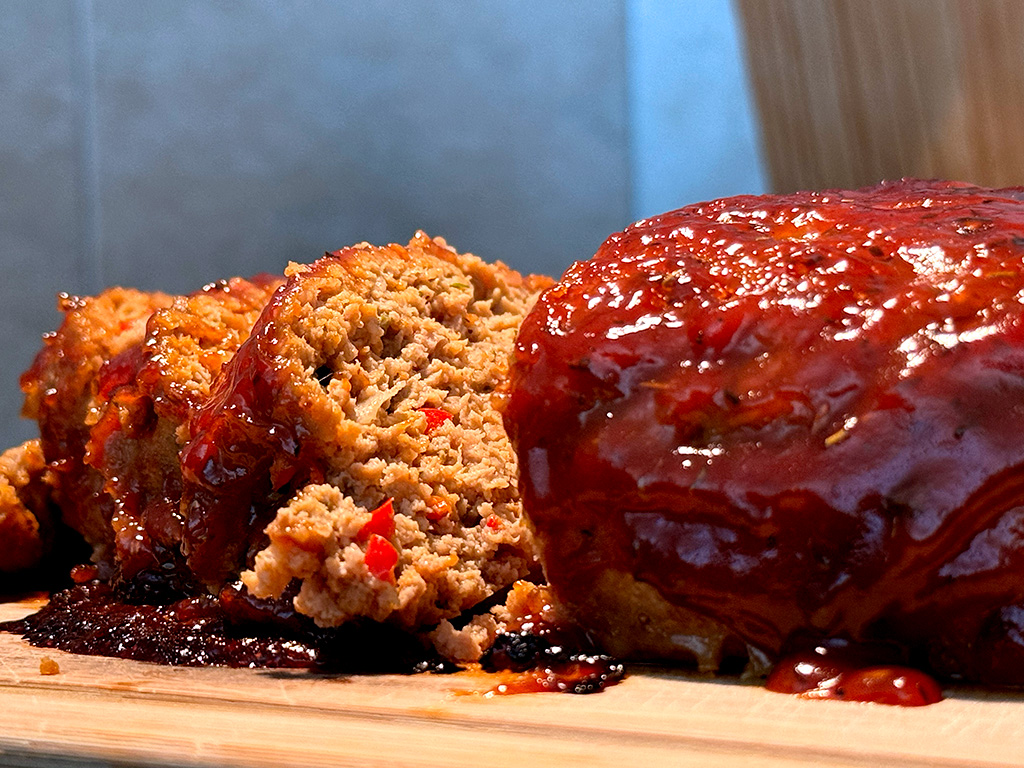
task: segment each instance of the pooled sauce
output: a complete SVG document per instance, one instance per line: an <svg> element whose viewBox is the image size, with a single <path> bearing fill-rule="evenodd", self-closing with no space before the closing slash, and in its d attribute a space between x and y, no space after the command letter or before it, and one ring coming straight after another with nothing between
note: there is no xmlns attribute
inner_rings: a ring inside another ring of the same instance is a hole
<svg viewBox="0 0 1024 768"><path fill-rule="evenodd" d="M591 261L576 263L525 319L517 341L506 424L519 456L524 505L544 547L542 555L550 585L583 623L603 609L594 585L633 579L667 605L710 620L775 661L799 634L898 643L940 678L1024 686L1024 502L1024 192L908 180L863 190L722 199L644 220L609 238ZM607 614L586 627L598 637L610 626L620 644L638 630ZM662 654L679 653L667 637Z"/></svg>
<svg viewBox="0 0 1024 768"><path fill-rule="evenodd" d="M494 643L481 660L481 668L488 672L505 672L501 680L487 692L492 695L545 692L567 692L579 694L599 692L621 680L625 673L624 664L606 655L574 651L569 647L557 644L548 637L528 632L513 632L498 635Z"/></svg>
<svg viewBox="0 0 1024 768"><path fill-rule="evenodd" d="M19 633L34 646L87 655L99 655L178 666L215 666L255 668L289 668L352 673L450 673L458 670L408 636L378 625L340 631L317 629L283 602L255 600L236 587L225 589L219 597L190 597L164 605L131 604L107 584L88 582L57 593L42 610L24 619L0 624L0 631ZM623 662L590 649L575 626L551 622L540 609L513 620L514 630L499 634L481 660L481 668L497 679L482 692L486 696L552 692L583 694L599 692L621 681L626 673ZM765 684L767 690L816 699L833 699L905 706L922 706L943 700L940 684L923 672L894 662L894 654L844 643L824 641L811 650L787 655L775 665ZM47 669L60 670L54 662Z"/></svg>
<svg viewBox="0 0 1024 768"><path fill-rule="evenodd" d="M128 602L125 594L105 583L86 581L93 569L85 566L74 569L77 585L57 593L39 612L19 621L0 623L0 631L20 634L34 646L80 654L106 656L178 666L214 666L260 668L296 668L338 673L451 673L459 669L415 638L390 626L369 622L322 630L292 609L290 595L274 601L252 598L238 584L224 589L219 596L193 596L158 605ZM550 622L550 607L534 599L513 624L515 629L499 636L480 664L488 672L500 673L491 691L501 694L540 692L593 693L615 683L624 676L624 665L609 657L579 650L584 647L572 628Z"/></svg>
<svg viewBox="0 0 1024 768"><path fill-rule="evenodd" d="M330 630L318 628L291 608L289 600L269 601L254 599L236 586L225 589L220 596L187 597L162 605L129 603L114 587L98 582L86 582L56 593L42 610L22 620L0 623L0 631L20 634L34 646L80 654L106 656L178 666L217 666L241 668L293 668L335 673L451 673L459 669L413 637L390 627L372 622ZM571 630L544 623L538 615L519 617L530 629L500 634L480 665L500 680L489 691L494 694L545 692L593 693L616 683L624 676L624 665L607 656L575 650L579 645L558 645L559 639L577 644ZM80 578L88 575L87 569L79 569Z"/></svg>
<svg viewBox="0 0 1024 768"><path fill-rule="evenodd" d="M178 666L213 666L263 668L301 668L344 673L381 673L452 672L455 668L411 636L385 625L368 623L331 630L320 629L283 604L251 599L235 588L225 590L220 597L204 596L183 598L164 605L130 604L109 585L93 582L78 585L58 593L38 612L22 620L0 624L0 630L20 634L34 646L88 655L106 656Z"/></svg>
<svg viewBox="0 0 1024 768"><path fill-rule="evenodd" d="M43 609L23 620L0 625L0 629L21 634L33 645L81 654L124 658L180 666L277 667L313 667L317 651L312 643L295 640L288 641L258 637L233 637L228 634L224 614L213 598L198 597L185 599L166 605L134 605L120 602L110 586L91 582L57 593Z"/></svg>
<svg viewBox="0 0 1024 768"><path fill-rule="evenodd" d="M775 666L764 685L768 690L813 699L832 699L903 706L922 706L937 703L943 699L941 686L934 678L919 670L891 662L884 653L866 653L846 643L824 642L807 651L785 655Z"/></svg>

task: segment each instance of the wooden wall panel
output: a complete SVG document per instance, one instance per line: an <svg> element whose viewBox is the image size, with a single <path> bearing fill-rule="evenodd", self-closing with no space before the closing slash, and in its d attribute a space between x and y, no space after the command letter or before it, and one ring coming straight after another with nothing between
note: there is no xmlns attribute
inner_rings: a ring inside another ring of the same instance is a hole
<svg viewBox="0 0 1024 768"><path fill-rule="evenodd" d="M737 0L744 26L748 64L758 106L766 158L774 191L790 191L801 188L854 187L903 176L951 178L994 186L1024 185L1024 17L1024 4L1010 0Z"/></svg>

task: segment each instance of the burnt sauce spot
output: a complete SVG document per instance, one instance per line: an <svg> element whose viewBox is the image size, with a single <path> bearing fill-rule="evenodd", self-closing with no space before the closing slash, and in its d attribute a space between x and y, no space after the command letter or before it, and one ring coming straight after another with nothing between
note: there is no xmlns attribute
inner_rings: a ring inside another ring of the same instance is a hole
<svg viewBox="0 0 1024 768"><path fill-rule="evenodd" d="M0 630L20 634L32 645L80 654L122 658L176 666L212 666L262 668L300 668L333 673L389 673L450 672L456 669L415 637L390 626L373 623L356 623L335 629L322 629L290 609L290 602L257 601L231 589L219 596L195 596L160 605L129 603L111 586L93 581L59 592L38 612L22 620L0 624Z"/></svg>
<svg viewBox="0 0 1024 768"><path fill-rule="evenodd" d="M498 635L494 643L481 659L481 667L487 672L509 672L518 673L504 679L488 692L494 694L504 694L542 692L564 692L582 694L599 692L621 680L625 673L624 664L604 654L574 651L553 641L548 637L522 631Z"/></svg>

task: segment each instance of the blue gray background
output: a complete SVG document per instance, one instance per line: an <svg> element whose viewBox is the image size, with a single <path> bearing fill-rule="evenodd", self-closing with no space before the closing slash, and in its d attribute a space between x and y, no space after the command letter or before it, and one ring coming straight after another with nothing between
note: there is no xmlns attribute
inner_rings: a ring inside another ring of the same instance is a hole
<svg viewBox="0 0 1024 768"><path fill-rule="evenodd" d="M605 236L638 218L719 195L763 191L765 185L733 8L724 0L596 0L586 3L553 3L548 0L456 0L443 3L183 0L6 0L0 20L0 285L0 448L34 435L34 425L17 418L22 398L16 381L40 345L40 335L57 325L56 292L92 293L112 283L184 293L223 276L282 270L288 260L308 261L353 241L405 241L419 227L455 245L524 270L559 274L572 260L589 257Z"/></svg>

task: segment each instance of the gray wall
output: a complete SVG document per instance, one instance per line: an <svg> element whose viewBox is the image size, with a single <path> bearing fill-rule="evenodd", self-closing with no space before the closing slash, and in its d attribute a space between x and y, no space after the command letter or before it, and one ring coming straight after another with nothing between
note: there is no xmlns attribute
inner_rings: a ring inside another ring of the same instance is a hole
<svg viewBox="0 0 1024 768"><path fill-rule="evenodd" d="M759 191L761 176L729 0L597 0L584 4L471 0L444 3L182 0L7 0L0 22L0 338L0 448L34 435L34 426L17 418L21 400L16 380L39 346L40 334L57 326L56 292L91 293L113 283L184 293L222 276L281 270L288 260L305 261L354 241L406 241L417 227L445 237L455 246L527 270L556 274L635 218L718 194Z"/></svg>

